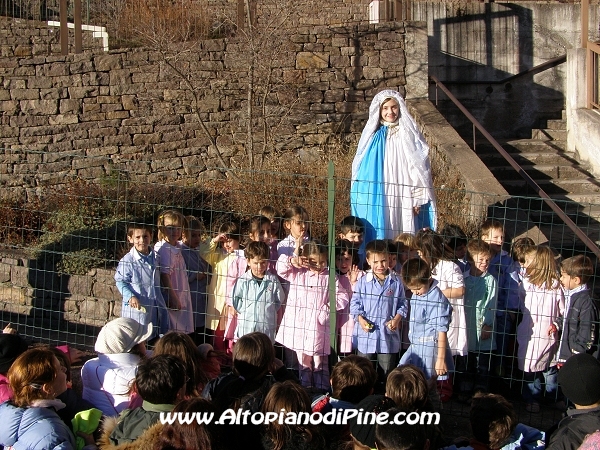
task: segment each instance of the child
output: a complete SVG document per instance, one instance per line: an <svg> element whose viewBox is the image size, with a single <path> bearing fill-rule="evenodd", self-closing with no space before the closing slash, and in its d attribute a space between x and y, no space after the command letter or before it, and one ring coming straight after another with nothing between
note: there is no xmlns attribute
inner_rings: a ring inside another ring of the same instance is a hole
<svg viewBox="0 0 600 450"><path fill-rule="evenodd" d="M466 247L468 242L468 238L462 229L458 225L450 224L446 224L439 233L443 238L445 245L452 251L454 255L452 259L459 267L462 273L467 272L469 269L466 257Z"/></svg>
<svg viewBox="0 0 600 450"><path fill-rule="evenodd" d="M397 244L398 254L396 271L401 277L401 270L403 265L408 259L418 257L418 251L415 236L408 233L401 233L394 239ZM410 300L411 292L405 285L405 294L407 302L407 317L402 319L401 340L401 350L400 357L404 353L409 346L410 342L408 337L409 331L410 305Z"/></svg>
<svg viewBox="0 0 600 450"><path fill-rule="evenodd" d="M352 297L354 287L359 278L363 276L364 272L358 269L358 255L357 251L348 241L342 240L336 244L335 250L336 262L336 273L339 278L340 284L348 293L348 298ZM339 311L336 322L338 330L338 352L343 355L351 353L353 349L352 338L354 330L354 320L350 314L349 303L346 307Z"/></svg>
<svg viewBox="0 0 600 450"><path fill-rule="evenodd" d="M340 410L345 409L355 409L357 404L373 392L377 379L377 374L373 367L373 364L366 358L356 355L349 355L336 364L333 369L331 375L331 385L332 393L319 396L312 401L312 412L320 412L324 414L334 409Z"/></svg>
<svg viewBox="0 0 600 450"><path fill-rule="evenodd" d="M402 281L413 292L410 300L411 308L409 331L410 346L400 360L400 364L413 364L423 371L427 379L437 376L438 380L448 380L448 375L454 368L452 356L447 341L447 333L452 314L452 307L437 285L437 281L431 278L431 270L428 263L419 258L413 258L405 262L402 269Z"/></svg>
<svg viewBox="0 0 600 450"><path fill-rule="evenodd" d="M307 211L301 206L293 206L287 209L283 217L283 227L288 236L277 244L277 249L279 258L281 255L292 256L296 247L296 242L299 238L302 244L308 240L308 221L309 219Z"/></svg>
<svg viewBox="0 0 600 450"><path fill-rule="evenodd" d="M263 207L258 211L258 215L266 217L270 220L271 226L271 235L273 239L274 244L276 245L280 238L281 226L281 219L278 212L272 206L268 205Z"/></svg>
<svg viewBox="0 0 600 450"><path fill-rule="evenodd" d="M465 357L468 351L466 322L464 308L464 282L463 275L458 265L452 261L455 253L445 245L441 236L432 230L421 230L415 235L420 254L423 259L430 263L432 278L438 281L438 287L442 293L449 301L452 307L452 318L447 337L449 346L454 357L457 370L464 371L466 367ZM438 383L442 402L450 400L452 393L452 383Z"/></svg>
<svg viewBox="0 0 600 450"><path fill-rule="evenodd" d="M207 287L208 283L209 265L200 255L199 248L201 242L202 224L198 219L192 216L188 216L180 245L182 254L186 265L194 315L195 334L196 338L203 341L206 319Z"/></svg>
<svg viewBox="0 0 600 450"><path fill-rule="evenodd" d="M525 261L524 257L526 252L531 248L536 246L532 238L526 237L522 237L514 240L511 246L511 257L513 260L513 273L517 276L517 280L520 285L525 275L525 270L523 266Z"/></svg>
<svg viewBox="0 0 600 450"><path fill-rule="evenodd" d="M170 355L158 355L144 361L139 365L135 379L135 388L143 400L143 405L137 408L124 410L119 417L112 420L105 420L103 426L102 437L100 441L101 448L110 448L142 439L147 429L159 421L161 413L172 411L176 403L184 398L185 392L186 369L184 364L178 357Z"/></svg>
<svg viewBox="0 0 600 450"><path fill-rule="evenodd" d="M539 398L541 394L541 386L540 379L543 375L547 394L557 395L557 367L554 359L558 345L557 335L560 317L564 309L564 299L557 273L556 265L553 252L550 248L540 246L530 249L525 255L525 266L527 275L520 287L520 307L523 317L517 329L518 355L519 369L523 371L525 380L527 384L523 390L523 396L526 402L526 410L535 413L540 412Z"/></svg>
<svg viewBox="0 0 600 450"><path fill-rule="evenodd" d="M368 243L366 247L366 259L371 269L359 280L355 286L350 308L350 312L356 323L354 333L358 355L377 361L377 369L381 382L385 383L386 377L397 364L400 347L400 319L407 315L404 287L397 274L389 270L389 262L388 243L383 240L375 240Z"/></svg>
<svg viewBox="0 0 600 450"><path fill-rule="evenodd" d="M430 402L428 385L423 372L415 366L410 364L400 365L390 372L387 379L385 395L393 400L399 408L405 411L432 411L433 408Z"/></svg>
<svg viewBox="0 0 600 450"><path fill-rule="evenodd" d="M340 231L338 235L338 240L346 240L354 248L358 250L357 254L359 259L358 266L362 269L365 261L364 242L364 237L365 229L363 221L359 218L354 216L347 216L341 220L339 227Z"/></svg>
<svg viewBox="0 0 600 450"><path fill-rule="evenodd" d="M149 225L130 223L127 228L127 240L132 246L131 250L121 259L116 270L115 277L116 285L123 298L120 316L132 318L142 324L152 323L154 332L152 338L167 332L169 328L169 317L160 287L160 276L157 264L157 253L151 249L150 244L152 237L152 229Z"/></svg>
<svg viewBox="0 0 600 450"><path fill-rule="evenodd" d="M396 272L396 270L398 259L399 247L396 242L391 239L387 239L386 241L389 258L388 266L390 270Z"/></svg>
<svg viewBox="0 0 600 450"><path fill-rule="evenodd" d="M213 273L208 289L206 329L214 331L214 344L216 350L223 351L227 349L224 340L225 329L227 321L227 306L226 302L227 294L228 273L230 265L234 259L242 255L242 251L239 248L240 234L238 225L233 222L227 222L220 226L218 235L210 241L209 245L202 249L201 254L213 269Z"/></svg>
<svg viewBox="0 0 600 450"><path fill-rule="evenodd" d="M510 337L513 332L516 316L515 312L519 306L519 286L518 275L515 270L513 261L506 251L502 250L504 239L504 228L501 222L493 219L487 219L481 226L480 239L489 244L492 252L492 257L488 271L496 278L498 285L498 297L496 317L496 352L499 357L496 363L496 372L502 377L507 371L508 367L507 360L513 353L509 346Z"/></svg>
<svg viewBox="0 0 600 450"><path fill-rule="evenodd" d="M468 333L468 372L476 372L474 390L489 391L489 375L491 360L491 352L496 349L496 343L494 338L495 316L497 305L497 283L495 279L488 271L491 252L488 244L481 240L472 240L467 245L467 258L470 268L464 275L465 291L464 299L465 303L466 324ZM466 395L473 385L470 381L461 386L461 390Z"/></svg>
<svg viewBox="0 0 600 450"><path fill-rule="evenodd" d="M330 312L329 295L329 270L327 266L328 247L312 240L302 245L302 235L298 235L293 256L282 254L277 263L278 274L290 283L290 291L287 300L287 306L276 339L279 343L296 352L299 362L302 385L306 387L312 386L324 390L329 387L329 375L327 356L330 352L329 316ZM336 278L336 310L342 310L349 302L348 292L340 284L338 276Z"/></svg>
<svg viewBox="0 0 600 450"><path fill-rule="evenodd" d="M251 241L245 249L245 258L250 269L239 278L235 284L232 296L232 305L238 317L235 337L236 341L246 334L259 331L267 335L274 342L277 325L277 312L284 300L284 293L277 276L267 271L269 263L270 250L268 245L262 241Z"/></svg>
<svg viewBox="0 0 600 450"><path fill-rule="evenodd" d="M431 436L434 426L421 422L414 424L408 424L406 420L401 423L397 424L386 421L377 422L375 433L375 448L378 450L428 450L435 447L431 444L432 439ZM402 413L407 414L404 410L394 407L386 411L391 419Z"/></svg>
<svg viewBox="0 0 600 450"><path fill-rule="evenodd" d="M170 325L169 329L179 330L189 334L195 332L194 319L187 270L179 243L186 220L182 214L174 210L166 210L158 217L158 240L154 249L157 253L159 260L160 278L163 296L167 305Z"/></svg>
<svg viewBox="0 0 600 450"><path fill-rule="evenodd" d="M564 260L560 265L560 280L565 293L565 311L558 357L559 362L564 362L573 355L581 353L595 353L597 349L597 328L598 312L595 304L591 297L586 283L593 275L593 264L589 257L582 255L578 255Z"/></svg>

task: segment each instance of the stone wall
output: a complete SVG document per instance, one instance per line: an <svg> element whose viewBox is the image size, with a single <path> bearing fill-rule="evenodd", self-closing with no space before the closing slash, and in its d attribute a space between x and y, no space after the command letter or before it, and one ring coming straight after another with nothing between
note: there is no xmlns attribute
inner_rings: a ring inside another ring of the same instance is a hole
<svg viewBox="0 0 600 450"><path fill-rule="evenodd" d="M117 50L104 54L87 53L63 56L4 57L0 59L0 146L5 149L0 160L0 185L11 188L13 194L21 196L24 190L37 188L46 184L62 184L73 178L98 179L108 176L116 169L151 182L192 182L200 176L216 174L209 169L221 166L206 130L218 147L226 163L235 166L244 158L246 136L247 68L242 57L245 47L235 40L211 40L197 43L194 48L178 54L177 64L184 74L178 77L166 64L161 52L145 49ZM407 56L427 54L423 24L388 23L353 27L321 27L301 29L291 36L288 49L281 59L281 66L273 73L278 89L267 107L288 107L270 149L302 155L321 150L336 134L355 139L364 125L370 100L376 92L387 87L404 91L410 85L409 97L425 97L427 93L427 66L407 64ZM18 150L30 150L26 155Z"/></svg>

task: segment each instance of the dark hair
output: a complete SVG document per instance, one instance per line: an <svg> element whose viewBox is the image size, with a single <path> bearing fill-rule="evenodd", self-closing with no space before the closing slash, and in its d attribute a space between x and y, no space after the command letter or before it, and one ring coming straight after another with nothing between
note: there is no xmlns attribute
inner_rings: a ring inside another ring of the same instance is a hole
<svg viewBox="0 0 600 450"><path fill-rule="evenodd" d="M444 242L443 238L433 230L427 229L425 230L420 230L416 235L416 243L418 248L421 253L421 257L430 264L432 271L437 265L440 260L447 260L452 261L454 258L454 250L449 248Z"/></svg>
<svg viewBox="0 0 600 450"><path fill-rule="evenodd" d="M269 260L270 254L270 249L268 245L264 242L260 241L250 241L245 248L244 253L247 260L253 259L253 258L257 257L264 260Z"/></svg>
<svg viewBox="0 0 600 450"><path fill-rule="evenodd" d="M209 381L200 364L201 355L197 347L190 336L180 331L169 331L157 341L154 351L154 356L161 355L172 355L177 357L185 364L188 380L186 384L186 395L191 396L195 396L199 395L198 388L199 385L204 385Z"/></svg>
<svg viewBox="0 0 600 450"><path fill-rule="evenodd" d="M191 239L191 231L196 230L203 230L203 225L201 221L195 217L190 215L185 217L184 227L183 232L183 236L187 242Z"/></svg>
<svg viewBox="0 0 600 450"><path fill-rule="evenodd" d="M511 246L511 256L514 261L519 261L522 265L525 261L525 255L529 250L530 248L535 247L535 243L532 238L526 237L522 237L514 240Z"/></svg>
<svg viewBox="0 0 600 450"><path fill-rule="evenodd" d="M397 367L390 372L387 378L386 385L386 396L390 397L396 404L400 408L407 411L421 410L427 406L429 402L429 393L426 379L421 369L411 364L405 364Z"/></svg>
<svg viewBox="0 0 600 450"><path fill-rule="evenodd" d="M386 424L377 424L375 432L375 441L378 449L387 450L424 450L430 435L430 426L423 424L409 424L405 421L401 424L396 424L392 422L396 415L404 411L400 408L392 408L387 411L390 418Z"/></svg>
<svg viewBox="0 0 600 450"><path fill-rule="evenodd" d="M365 230L363 220L355 216L347 216L341 220L340 225L340 232L343 236L350 232L355 233L359 233L363 234Z"/></svg>
<svg viewBox="0 0 600 450"><path fill-rule="evenodd" d="M581 281L581 285L587 283L594 273L594 267L590 257L583 255L576 255L562 261L560 265L561 270L571 277L579 277Z"/></svg>
<svg viewBox="0 0 600 450"><path fill-rule="evenodd" d="M484 241L480 239L475 239L468 242L467 247L467 260L473 263L474 261L474 256L480 254L487 254L491 256L492 252L489 244Z"/></svg>
<svg viewBox="0 0 600 450"><path fill-rule="evenodd" d="M445 244L454 251L458 247L462 246L467 244L468 239L465 233L458 225L454 224L446 224L439 232L443 239Z"/></svg>
<svg viewBox="0 0 600 450"><path fill-rule="evenodd" d="M406 260L402 267L402 281L407 286L412 286L417 285L424 286L428 284L431 277L431 268L427 262L420 258L413 258Z"/></svg>
<svg viewBox="0 0 600 450"><path fill-rule="evenodd" d="M274 348L270 339L266 334L259 332L254 332L245 335L238 340L233 350L233 369L236 375L244 377L245 380L256 380L265 376L268 372L275 358Z"/></svg>
<svg viewBox="0 0 600 450"><path fill-rule="evenodd" d="M181 359L175 356L162 354L152 357L142 361L138 366L135 382L136 389L142 399L154 404L174 404L177 399L177 395L181 388L185 385L186 379L186 369L184 364Z"/></svg>
<svg viewBox="0 0 600 450"><path fill-rule="evenodd" d="M352 259L352 265L358 265L359 261L358 249L352 245L353 244L346 240L341 240L336 243L335 250L335 254L336 258L340 257L346 253L350 255Z"/></svg>
<svg viewBox="0 0 600 450"><path fill-rule="evenodd" d="M398 250L398 246L396 242L391 239L387 239L386 242L387 246L388 254L397 256Z"/></svg>
<svg viewBox="0 0 600 450"><path fill-rule="evenodd" d="M319 241L315 239L316 240L311 240L306 242L302 245L300 249L299 256L304 256L308 257L312 255L323 254L327 254L328 250L327 245L323 244Z"/></svg>
<svg viewBox="0 0 600 450"><path fill-rule="evenodd" d="M365 250L366 258L368 258L373 254L383 254L387 255L389 254L387 241L385 240L375 239L377 240L373 240L366 244Z"/></svg>
<svg viewBox="0 0 600 450"><path fill-rule="evenodd" d="M502 447L513 431L517 424L518 419L512 405L502 396L495 394L489 394L477 393L472 399L470 414L470 419L472 431L475 439L492 449L498 449Z"/></svg>
<svg viewBox="0 0 600 450"><path fill-rule="evenodd" d="M367 396L371 394L377 380L377 374L370 360L364 357L356 355L349 355L336 364L331 373L331 380L332 394L334 398L356 404Z"/></svg>
<svg viewBox="0 0 600 450"><path fill-rule="evenodd" d="M256 233L260 233L261 227L268 224L269 230L269 234L270 232L271 220L267 217L262 215L258 215L251 218L248 225L248 239L245 244L247 244L253 240L252 235Z"/></svg>
<svg viewBox="0 0 600 450"><path fill-rule="evenodd" d="M211 450L219 447L220 439L220 426L213 423L199 425L196 420L188 424L182 423L182 421L177 420L170 424L166 424L160 433L154 444L153 450ZM195 397L179 402L173 410L173 413L199 413L216 414L217 411L214 405L208 400L199 397Z"/></svg>
<svg viewBox="0 0 600 450"><path fill-rule="evenodd" d="M128 224L127 222L126 232L127 236L132 237L133 237L133 232L136 230L143 230L147 231L150 235L152 238L154 231L154 229L152 225L147 223L139 222L129 222Z"/></svg>
<svg viewBox="0 0 600 450"><path fill-rule="evenodd" d="M222 224L219 228L219 234L225 234L231 239L235 240L240 241L240 230L239 225L234 222L227 222Z"/></svg>

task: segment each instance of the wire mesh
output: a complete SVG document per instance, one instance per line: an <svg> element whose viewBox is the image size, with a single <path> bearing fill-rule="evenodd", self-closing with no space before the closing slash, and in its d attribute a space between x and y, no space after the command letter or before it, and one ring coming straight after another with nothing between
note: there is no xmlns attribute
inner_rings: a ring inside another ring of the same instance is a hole
<svg viewBox="0 0 600 450"><path fill-rule="evenodd" d="M11 322L27 339L57 345L65 343L91 350L100 327L122 313L122 297L115 283L115 268L130 247L127 241L127 225L133 223L150 225L154 230L151 246L157 241L157 224L161 212L171 209L200 219L202 240L207 242L219 235L219 228L229 221L239 226L242 246L249 237L251 221L267 204L275 210L279 227L278 238L284 239L287 226L280 220L287 208L298 204L307 212L306 229L311 236L333 246L328 234L328 179L324 172L318 175L254 170L216 170L216 176L185 184L144 181L144 177L113 164L102 178L64 180L60 187L41 184L23 189L23 182L10 184L16 174L0 173L0 182L4 187L4 199L0 204L1 274L0 297L2 304L1 321L4 326ZM481 223L489 216L498 220L505 226L505 250L513 237L531 236L536 243L546 243L561 257L589 253L540 200L532 197L514 197L504 202L491 202L485 194L437 187L439 219L438 230L450 224L459 225L468 240L479 236ZM499 392L519 403L522 411L521 388L531 375L519 370L516 324L524 315L514 309L516 320L506 332L505 362L499 366L496 352L481 352L482 358L489 358L479 365L489 371L486 388ZM557 199L558 204L594 239L599 239L600 205ZM336 225L350 213L350 179L335 175L334 219ZM455 360L457 375L453 378L455 393L460 383L474 383L476 370L474 355L468 353ZM554 406L557 396L546 398L546 414L529 417L528 423L542 429L548 428L561 414ZM214 342L218 332L207 328L197 337L202 341ZM451 410L459 415L468 413L468 405L453 401ZM35 159L40 153L25 151L22 157ZM334 354L342 353L339 341L332 344ZM589 287L596 289L592 279Z"/></svg>

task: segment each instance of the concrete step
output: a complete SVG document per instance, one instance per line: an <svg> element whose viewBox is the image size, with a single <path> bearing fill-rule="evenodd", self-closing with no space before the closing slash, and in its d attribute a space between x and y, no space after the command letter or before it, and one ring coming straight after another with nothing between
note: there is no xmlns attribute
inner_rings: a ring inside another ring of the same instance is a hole
<svg viewBox="0 0 600 450"><path fill-rule="evenodd" d="M532 167L535 166L550 166L561 167L559 166L573 167L577 166L576 162L565 155L558 153L535 153L510 153L510 155L519 165ZM485 154L480 156L480 158L489 169L506 167L511 168L502 155L498 154Z"/></svg>
<svg viewBox="0 0 600 450"><path fill-rule="evenodd" d="M555 164L520 164L524 171L535 180L547 180L556 179L560 180L577 179L586 179L590 177L590 174L582 170L574 164L566 164L562 159ZM492 173L501 183L505 180L520 179L522 178L519 173L510 166L503 165L489 168Z"/></svg>
<svg viewBox="0 0 600 450"><path fill-rule="evenodd" d="M600 194L600 183L591 178L582 178L584 179L566 180L537 180L537 184L550 196L559 195L565 196L574 194L585 195L595 198L596 194ZM536 195L535 191L526 184L525 180L507 180L502 182L503 186L513 195L522 195L527 196Z"/></svg>
<svg viewBox="0 0 600 450"><path fill-rule="evenodd" d="M532 139L547 140L559 140L566 141L567 137L567 130L545 128L547 129L536 129L532 130Z"/></svg>
<svg viewBox="0 0 600 450"><path fill-rule="evenodd" d="M547 121L547 127L548 129L559 130L567 130L567 125L566 120L561 120L551 119Z"/></svg>

